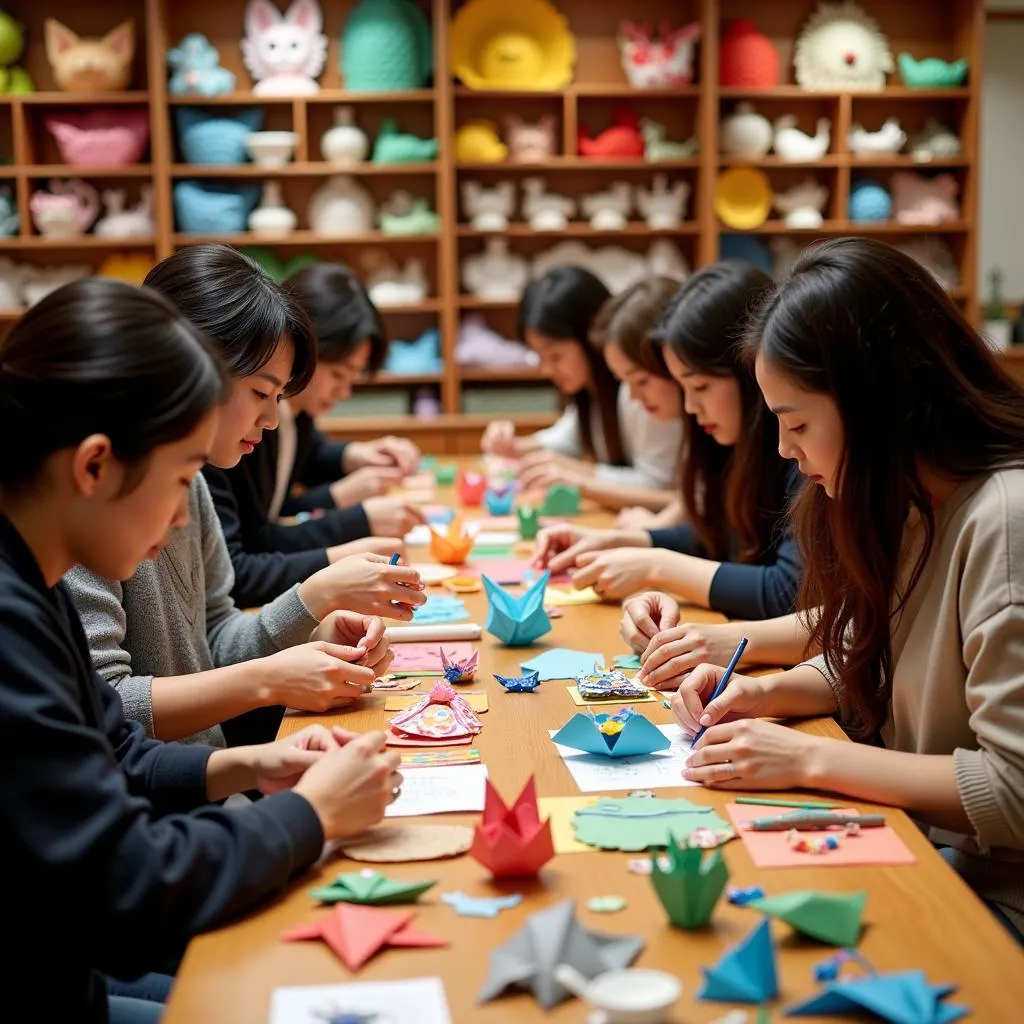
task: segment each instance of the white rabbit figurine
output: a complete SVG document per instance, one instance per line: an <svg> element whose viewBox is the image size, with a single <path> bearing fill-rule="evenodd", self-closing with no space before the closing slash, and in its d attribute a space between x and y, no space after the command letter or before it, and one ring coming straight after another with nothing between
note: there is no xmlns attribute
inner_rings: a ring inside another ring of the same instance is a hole
<svg viewBox="0 0 1024 1024"><path fill-rule="evenodd" d="M682 181L677 181L669 188L667 174L656 174L650 191L643 187L637 188L636 199L637 209L652 230L666 230L678 226L684 218L688 199L691 191L689 183Z"/></svg>
<svg viewBox="0 0 1024 1024"><path fill-rule="evenodd" d="M321 91L316 78L322 72L327 54L327 38L322 31L323 15L317 0L294 0L283 17L270 0L249 0L245 14L246 37L240 42L244 61L255 82L253 93L259 96L309 95Z"/></svg>
<svg viewBox="0 0 1024 1024"><path fill-rule="evenodd" d="M153 213L153 195L152 186L147 184L141 187L139 204L133 209L125 209L126 194L123 189L108 189L101 194L106 211L105 215L98 221L93 232L99 236L119 238L136 237L152 237L157 233Z"/></svg>
<svg viewBox="0 0 1024 1024"><path fill-rule="evenodd" d="M524 195L522 206L522 214L533 231L560 231L566 229L569 219L576 213L576 202L571 198L546 191L546 183L542 177L529 177L522 180Z"/></svg>
<svg viewBox="0 0 1024 1024"><path fill-rule="evenodd" d="M462 198L464 211L470 219L471 226L477 231L501 231L506 230L514 210L515 200L515 188L512 181L500 181L492 187L486 187L477 181L467 181L462 183Z"/></svg>
<svg viewBox="0 0 1024 1024"><path fill-rule="evenodd" d="M616 231L625 229L633 206L632 186L625 182L614 182L605 191L584 196L580 201L581 212L589 219L592 229L600 231Z"/></svg>

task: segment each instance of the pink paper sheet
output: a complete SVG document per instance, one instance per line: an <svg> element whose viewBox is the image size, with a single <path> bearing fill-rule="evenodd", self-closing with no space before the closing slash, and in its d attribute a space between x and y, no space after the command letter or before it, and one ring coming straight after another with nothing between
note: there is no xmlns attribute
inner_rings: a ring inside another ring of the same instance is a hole
<svg viewBox="0 0 1024 1024"><path fill-rule="evenodd" d="M496 559L492 560L472 559L463 568L464 574L475 576L487 575L492 581L501 585L521 585L524 581L524 573L532 569L534 579L539 578L543 571L535 568L530 560ZM571 582L566 573L551 577L549 583L555 584Z"/></svg>
<svg viewBox="0 0 1024 1024"><path fill-rule="evenodd" d="M758 818L774 817L793 812L793 808L728 803L726 810L748 850L756 867L817 867L867 865L906 865L915 863L916 859L904 842L889 825L863 829L855 837L842 836L840 846L823 854L796 852L789 847L785 832L760 832L743 829L741 823ZM811 838L829 835L824 831L801 832L804 837Z"/></svg>
<svg viewBox="0 0 1024 1024"><path fill-rule="evenodd" d="M441 658L441 647L450 661L463 661L469 659L475 650L471 642L448 641L446 642L408 643L395 643L391 647L394 657L388 671L432 672L443 673Z"/></svg>

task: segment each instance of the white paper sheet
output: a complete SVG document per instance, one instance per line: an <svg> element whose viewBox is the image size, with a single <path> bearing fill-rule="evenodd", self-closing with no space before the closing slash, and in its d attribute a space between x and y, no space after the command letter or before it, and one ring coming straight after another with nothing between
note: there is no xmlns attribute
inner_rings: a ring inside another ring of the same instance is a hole
<svg viewBox="0 0 1024 1024"><path fill-rule="evenodd" d="M411 529L404 537L404 542L408 545L429 545L431 537L431 530L429 526L425 524L418 524Z"/></svg>
<svg viewBox="0 0 1024 1024"><path fill-rule="evenodd" d="M474 764L431 768L418 768L414 771L404 773L400 798L386 808L385 817L403 817L453 812L483 811L485 803L485 783L487 776L486 765Z"/></svg>
<svg viewBox="0 0 1024 1024"><path fill-rule="evenodd" d="M510 531L482 530L476 534L474 541L474 547L490 546L495 547L513 546L519 542L521 538L518 531Z"/></svg>
<svg viewBox="0 0 1024 1024"><path fill-rule="evenodd" d="M692 745L691 737L684 733L675 725L657 726L663 734L671 740L671 747L651 754L616 758L588 754L559 744L554 745L564 760L581 792L587 793L624 790L668 788L698 785L683 778L682 773ZM549 735L554 736L558 730L549 730Z"/></svg>
<svg viewBox="0 0 1024 1024"><path fill-rule="evenodd" d="M393 981L276 988L272 993L269 1024L325 1024L333 1014L350 1013L379 1014L382 1021L411 1022L418 1024L452 1024L442 980L436 977Z"/></svg>

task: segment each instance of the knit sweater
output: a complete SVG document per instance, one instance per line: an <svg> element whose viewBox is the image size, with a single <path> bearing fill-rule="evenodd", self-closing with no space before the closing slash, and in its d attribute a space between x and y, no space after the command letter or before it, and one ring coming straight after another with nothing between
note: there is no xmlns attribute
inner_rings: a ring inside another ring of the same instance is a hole
<svg viewBox="0 0 1024 1024"><path fill-rule="evenodd" d="M894 622L892 637L893 666L892 696L880 737L887 748L920 754L952 756L958 793L972 826L970 834L955 834L934 827L926 830L932 842L955 848L954 866L978 895L999 905L1019 930L1024 931L1024 470L1011 468L962 484L937 512L935 542L918 583ZM832 684L842 715L849 716L840 674L830 672L820 657L809 662ZM922 529L917 523L908 527L904 543L906 574L920 548Z"/></svg>
<svg viewBox="0 0 1024 1024"><path fill-rule="evenodd" d="M307 611L294 586L256 613L241 612L230 597L235 578L217 516L204 479L197 473L189 493L189 522L174 534L156 560L144 562L130 579L122 582L101 578L78 565L64 577L85 628L93 663L99 675L119 691L127 718L138 721L149 736L153 736L152 678L185 675L262 657L307 640L318 621ZM216 726L188 739L223 747L223 730Z"/></svg>

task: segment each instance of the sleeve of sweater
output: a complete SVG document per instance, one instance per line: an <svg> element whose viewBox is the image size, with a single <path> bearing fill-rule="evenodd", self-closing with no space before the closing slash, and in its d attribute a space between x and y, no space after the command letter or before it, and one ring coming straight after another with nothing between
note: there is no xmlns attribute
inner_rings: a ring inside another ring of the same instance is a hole
<svg viewBox="0 0 1024 1024"><path fill-rule="evenodd" d="M329 482L307 488L300 493L290 492L283 501L281 509L281 516L294 516L302 512L310 512L320 510L330 510L335 508Z"/></svg>
<svg viewBox="0 0 1024 1024"><path fill-rule="evenodd" d="M570 403L555 422L550 426L534 433L532 437L542 448L574 458L580 458L583 451L577 410L575 404Z"/></svg>
<svg viewBox="0 0 1024 1024"><path fill-rule="evenodd" d="M138 727L125 723L115 694L103 700L103 730L85 721L82 704L93 698L92 679L83 680L66 637L57 634L41 613L0 624L4 639L0 647L0 743L6 751L18 750L18 770L0 773L0 817L17 825L14 851L19 867L18 884L34 893L34 913L61 924L60 947L88 948L94 967L126 977L149 970L154 962L180 954L191 936L251 907L314 862L321 850L323 835L314 811L301 796L286 792L235 812L209 806L193 812L158 815L157 810L202 801L209 748L166 745L144 740Z"/></svg>
<svg viewBox="0 0 1024 1024"><path fill-rule="evenodd" d="M319 429L314 428L311 435L311 443L307 458L301 468L299 482L308 487L319 485L328 485L345 475L344 456L348 441L332 441Z"/></svg>
<svg viewBox="0 0 1024 1024"><path fill-rule="evenodd" d="M269 551L290 552L308 552L312 547L322 549L372 535L368 518L362 504L343 508L328 507L324 514L301 523L283 524L268 522L259 530L259 540Z"/></svg>
<svg viewBox="0 0 1024 1024"><path fill-rule="evenodd" d="M596 468L596 476L604 482L631 487L660 490L672 489L678 481L682 440L682 420L662 422L647 413L642 404L630 398L627 386L621 385L617 398L618 421L623 443L624 455L628 465L618 466L601 463Z"/></svg>
<svg viewBox="0 0 1024 1024"><path fill-rule="evenodd" d="M667 527L648 531L653 547L665 549L680 553L705 557L703 548L696 539L695 532L691 524L683 523Z"/></svg>

